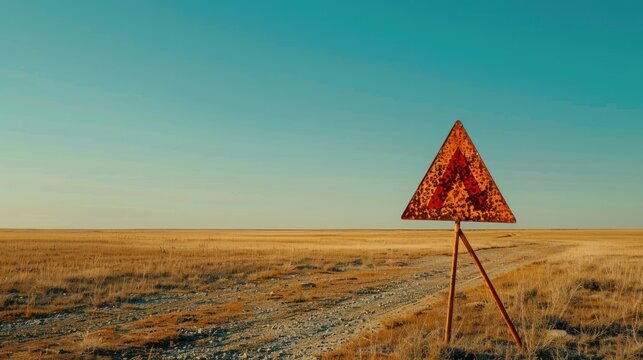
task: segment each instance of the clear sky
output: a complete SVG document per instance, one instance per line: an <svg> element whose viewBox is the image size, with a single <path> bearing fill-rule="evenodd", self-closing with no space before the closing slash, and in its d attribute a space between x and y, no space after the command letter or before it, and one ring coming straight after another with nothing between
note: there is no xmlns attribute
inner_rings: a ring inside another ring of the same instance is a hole
<svg viewBox="0 0 643 360"><path fill-rule="evenodd" d="M643 227L643 2L474 1L432 6L425 2L225 1L4 1L0 7L0 227L149 228L428 228L452 226L445 222L403 222L399 217L456 118L463 122L518 220L511 228Z"/></svg>

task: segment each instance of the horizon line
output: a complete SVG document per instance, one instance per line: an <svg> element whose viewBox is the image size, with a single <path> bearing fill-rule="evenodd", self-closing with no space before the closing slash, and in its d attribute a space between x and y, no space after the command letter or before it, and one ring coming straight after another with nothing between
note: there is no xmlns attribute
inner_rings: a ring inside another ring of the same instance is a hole
<svg viewBox="0 0 643 360"><path fill-rule="evenodd" d="M18 227L14 228L8 227L6 228L0 228L0 231L441 231L452 230L452 228L436 228L416 229L394 228L72 228L38 228ZM467 231L484 231L488 230L495 231L499 230L506 231L522 231L545 230L567 231L582 230L643 230L643 227L599 227L595 228L589 227L586 228L579 227L575 228L517 228L513 229L505 228L477 228L467 229Z"/></svg>

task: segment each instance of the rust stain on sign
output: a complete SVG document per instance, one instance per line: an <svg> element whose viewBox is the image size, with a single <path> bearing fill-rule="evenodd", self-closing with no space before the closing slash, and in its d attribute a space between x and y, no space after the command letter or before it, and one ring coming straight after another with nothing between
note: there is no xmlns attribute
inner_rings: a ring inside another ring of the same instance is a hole
<svg viewBox="0 0 643 360"><path fill-rule="evenodd" d="M513 223L517 222L514 216L495 183L474 145L459 119L454 125L445 141L402 215L402 219L415 220L444 220Z"/></svg>

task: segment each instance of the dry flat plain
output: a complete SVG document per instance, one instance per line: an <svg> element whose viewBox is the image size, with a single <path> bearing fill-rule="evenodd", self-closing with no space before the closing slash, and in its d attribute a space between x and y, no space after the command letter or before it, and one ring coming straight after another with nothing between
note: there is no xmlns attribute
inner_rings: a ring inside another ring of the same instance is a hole
<svg viewBox="0 0 643 360"><path fill-rule="evenodd" d="M165 230L115 231L0 230L0 358L38 358L289 359L315 358L336 359L512 359L643 359L643 230L565 230L465 231L494 282L526 346L522 352L517 351L466 252L460 253L452 345L442 345L445 300L450 268L451 231L400 231L396 230L300 231Z"/></svg>

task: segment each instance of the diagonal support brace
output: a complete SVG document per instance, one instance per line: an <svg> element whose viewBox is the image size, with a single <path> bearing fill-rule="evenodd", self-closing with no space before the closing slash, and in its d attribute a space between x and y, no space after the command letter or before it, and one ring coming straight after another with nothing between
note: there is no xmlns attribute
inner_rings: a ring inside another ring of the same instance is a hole
<svg viewBox="0 0 643 360"><path fill-rule="evenodd" d="M474 251L463 232L460 229L458 232L459 236L467 250L472 257L473 261L483 278L485 283L495 302L502 315L503 319L511 334L518 348L522 350L522 343L519 335L507 313L489 278L486 273L482 265Z"/></svg>

